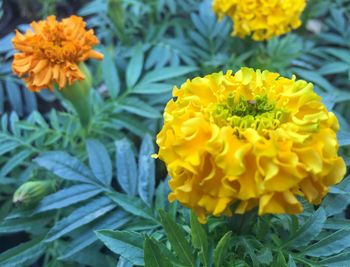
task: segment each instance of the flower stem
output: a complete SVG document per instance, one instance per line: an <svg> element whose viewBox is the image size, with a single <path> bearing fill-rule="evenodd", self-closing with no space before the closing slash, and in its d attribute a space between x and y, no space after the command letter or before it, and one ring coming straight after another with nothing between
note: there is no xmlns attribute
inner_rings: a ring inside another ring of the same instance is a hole
<svg viewBox="0 0 350 267"><path fill-rule="evenodd" d="M60 90L61 95L71 103L76 111L79 117L81 124L83 128L87 129L89 125L91 114L90 93L92 81L91 83L91 76L89 71L85 65L81 64L79 67L83 72L85 76L84 80L75 82L71 85L67 85Z"/></svg>

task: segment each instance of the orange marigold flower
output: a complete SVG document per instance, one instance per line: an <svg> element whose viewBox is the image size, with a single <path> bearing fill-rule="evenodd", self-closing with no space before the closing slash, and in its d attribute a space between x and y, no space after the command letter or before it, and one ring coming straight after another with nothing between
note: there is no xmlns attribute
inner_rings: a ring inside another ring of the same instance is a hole
<svg viewBox="0 0 350 267"><path fill-rule="evenodd" d="M86 24L81 17L73 16L57 21L55 16L50 16L45 20L31 23L32 30L27 30L25 35L16 30L16 35L12 40L15 49L21 52L14 55L14 59L12 67L14 72L18 75L23 78L28 88L32 91L39 91L45 88L52 89L54 84L57 84L60 89L64 87L67 83L71 85L75 80L83 80L85 77L83 73L79 68L78 64L90 58L102 60L104 55L91 49L93 46L99 43L99 42L92 29L86 30Z"/></svg>
<svg viewBox="0 0 350 267"><path fill-rule="evenodd" d="M201 222L206 222L206 215L231 215L231 204L238 203L235 213L244 213L257 206L259 215L270 213L283 213L294 214L302 211L302 206L297 197L302 196L311 203L319 204L331 186L341 181L345 175L346 167L342 158L337 155L338 145L336 134L339 127L336 116L327 110L321 99L313 90L313 85L305 81L280 77L278 73L243 68L234 74L230 70L226 74L217 73L188 80L179 89L175 87L173 91L174 99L169 101L164 112L164 125L157 137L159 148L158 157L165 162L171 178L169 184L172 191L169 196L170 201L177 200L195 211Z"/></svg>

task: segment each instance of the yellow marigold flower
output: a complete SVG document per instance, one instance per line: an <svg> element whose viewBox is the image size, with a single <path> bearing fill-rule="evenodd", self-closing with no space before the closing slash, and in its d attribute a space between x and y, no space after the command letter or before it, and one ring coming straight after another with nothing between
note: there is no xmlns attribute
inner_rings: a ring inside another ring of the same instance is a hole
<svg viewBox="0 0 350 267"><path fill-rule="evenodd" d="M73 16L63 19L59 23L54 16L49 16L47 20L30 23L33 30L27 30L25 35L16 30L16 35L12 41L15 49L21 52L15 54L12 68L15 73L23 78L28 88L32 91L40 91L41 89L48 88L52 89L54 84L57 84L60 89L64 87L67 83L71 85L75 80L82 80L86 77L79 68L78 64L90 58L102 60L104 55L93 50L92 47L100 42L94 34L93 30L85 31L86 24L81 17Z"/></svg>
<svg viewBox="0 0 350 267"><path fill-rule="evenodd" d="M201 222L205 222L208 214L218 216L222 214L231 215L230 204L237 203L236 213L243 213L257 206L259 215L270 213L283 213L294 214L302 211L302 206L296 196L304 196L310 203L319 204L330 186L341 181L345 174L346 168L343 159L337 155L338 145L336 134L339 127L337 119L332 112L328 112L320 97L313 90L313 85L305 81L280 77L278 73L243 68L233 75L231 70L226 73L216 73L186 81L179 90L176 86L173 91L174 100L169 100L164 112L164 125L157 137L159 148L158 157L165 162L171 179L169 184L172 191L169 195L169 201L177 200L195 211Z"/></svg>
<svg viewBox="0 0 350 267"><path fill-rule="evenodd" d="M242 38L251 35L253 39L259 41L269 39L275 36L281 35L299 27L301 25L300 16L306 5L306 0L240 0L213 0L213 11L218 14L219 18L226 16L230 16L234 23L234 27L233 34Z"/></svg>

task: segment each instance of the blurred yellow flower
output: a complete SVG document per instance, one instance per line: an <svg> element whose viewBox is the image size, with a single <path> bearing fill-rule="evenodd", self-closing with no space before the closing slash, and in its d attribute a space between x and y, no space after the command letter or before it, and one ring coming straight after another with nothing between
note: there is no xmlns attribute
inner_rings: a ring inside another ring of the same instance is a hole
<svg viewBox="0 0 350 267"><path fill-rule="evenodd" d="M306 5L306 0L245 0L241 1L235 0L213 0L213 11L218 14L220 19L224 16L228 16L234 21L234 27L233 34L242 38L251 35L253 39L259 41L269 39L275 36L281 35L299 27L301 25L300 16Z"/></svg>
<svg viewBox="0 0 350 267"><path fill-rule="evenodd" d="M226 73L216 73L186 81L179 89L175 87L173 91L174 100L169 100L164 113L164 125L157 137L159 148L158 157L165 162L171 179L169 184L172 191L169 196L170 201L176 200L195 211L201 222L205 222L208 214L218 216L222 214L231 215L230 205L234 203L239 204L234 213L243 213L257 206L259 215L270 213L283 213L294 214L302 211L302 206L296 196L304 196L310 203L319 204L331 185L338 183L344 177L346 169L343 159L337 155L338 145L336 134L339 127L337 119L332 112L328 112L321 99L313 90L313 85L302 80L296 80L295 76L291 79L280 77L278 73L243 68L233 75L231 70Z"/></svg>
<svg viewBox="0 0 350 267"><path fill-rule="evenodd" d="M25 35L16 30L16 35L12 41L15 49L21 52L15 54L12 67L14 72L18 75L23 78L28 88L32 91L40 91L41 89L48 88L52 89L54 84L57 84L60 89L64 87L67 83L71 85L75 80L83 80L85 77L77 64L91 58L102 60L104 55L93 50L92 47L100 42L94 34L93 30L85 31L86 24L81 17L73 16L63 19L59 23L54 16L49 16L47 20L31 23L32 30L27 30Z"/></svg>

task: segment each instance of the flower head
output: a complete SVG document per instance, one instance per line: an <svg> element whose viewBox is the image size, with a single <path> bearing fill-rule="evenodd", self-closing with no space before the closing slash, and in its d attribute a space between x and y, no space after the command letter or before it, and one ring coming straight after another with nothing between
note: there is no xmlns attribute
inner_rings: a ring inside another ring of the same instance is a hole
<svg viewBox="0 0 350 267"><path fill-rule="evenodd" d="M237 203L236 213L243 213L257 206L259 215L269 213L285 213L294 214L302 211L302 206L296 196L302 196L312 203L319 204L331 185L338 183L344 177L346 169L343 159L337 155L338 145L336 134L339 127L337 119L332 112L328 112L320 97L313 90L313 85L302 80L288 79L271 72L243 68L233 75L231 70L226 73L216 73L186 81L179 89L175 87L173 91L174 100L169 100L164 113L164 125L157 137L159 148L158 157L165 162L171 179L169 184L172 191L169 196L170 201L177 200L196 212L201 222L205 222L207 214L218 216L222 214L231 215L230 205Z"/></svg>
<svg viewBox="0 0 350 267"><path fill-rule="evenodd" d="M227 16L231 17L234 23L233 35L236 35L242 38L251 35L253 39L259 41L269 39L273 37L287 33L292 29L296 29L301 25L300 16L306 5L306 0L246 0L242 1L234 0L213 0L213 11L218 14L220 18Z"/></svg>
<svg viewBox="0 0 350 267"><path fill-rule="evenodd" d="M94 34L93 30L85 31L86 24L81 17L73 16L63 19L59 23L54 16L50 16L45 20L31 23L32 30L27 30L25 35L16 30L16 35L12 40L15 50L21 51L14 56L13 67L13 71L18 75L23 78L28 88L32 91L40 91L41 89L48 88L52 89L54 84L57 84L60 89L64 87L67 83L71 85L75 80L82 80L86 77L79 68L78 64L90 58L102 60L104 56L91 48L100 42Z"/></svg>

